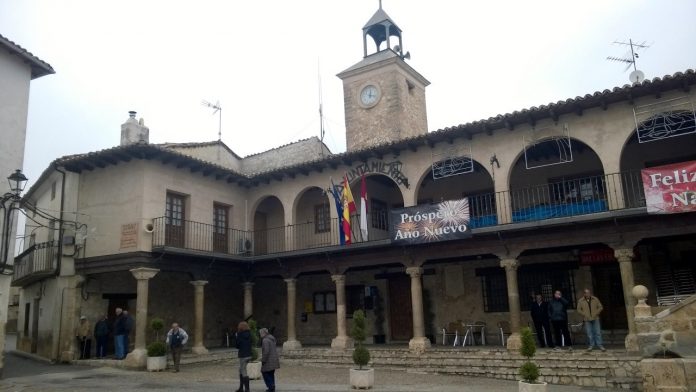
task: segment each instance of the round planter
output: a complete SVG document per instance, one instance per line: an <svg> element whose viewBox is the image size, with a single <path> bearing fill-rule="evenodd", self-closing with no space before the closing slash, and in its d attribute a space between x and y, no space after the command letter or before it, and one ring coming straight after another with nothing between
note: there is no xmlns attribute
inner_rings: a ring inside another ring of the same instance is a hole
<svg viewBox="0 0 696 392"><path fill-rule="evenodd" d="M541 382L532 384L522 381L518 381L518 391L521 392L547 392L547 383L545 382Z"/></svg>
<svg viewBox="0 0 696 392"><path fill-rule="evenodd" d="M165 356L161 356L159 357L147 357L147 370L150 371L162 371L166 369L167 361L167 357Z"/></svg>
<svg viewBox="0 0 696 392"><path fill-rule="evenodd" d="M252 362L247 363L247 374L250 379L256 380L261 378L261 371L262 365L260 361L256 361Z"/></svg>
<svg viewBox="0 0 696 392"><path fill-rule="evenodd" d="M374 384L374 369L350 369L350 384L353 389L371 389Z"/></svg>

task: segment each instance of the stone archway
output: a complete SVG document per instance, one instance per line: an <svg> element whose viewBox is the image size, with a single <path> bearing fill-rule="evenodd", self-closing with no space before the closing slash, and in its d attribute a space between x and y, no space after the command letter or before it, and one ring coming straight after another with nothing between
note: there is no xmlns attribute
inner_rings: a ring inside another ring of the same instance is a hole
<svg viewBox="0 0 696 392"><path fill-rule="evenodd" d="M391 210L404 207L404 198L401 189L392 179L385 175L379 174L367 174L365 178L368 200L368 240L378 240L388 238L389 232L389 216ZM360 219L359 214L360 210L361 178L357 176L350 185L356 204L357 214L353 214L351 218L351 225L354 242L362 242L364 239L360 231Z"/></svg>
<svg viewBox="0 0 696 392"><path fill-rule="evenodd" d="M253 213L253 251L255 255L260 255L285 251L285 241L286 233L284 208L281 201L275 196L267 196L259 200L259 201Z"/></svg>

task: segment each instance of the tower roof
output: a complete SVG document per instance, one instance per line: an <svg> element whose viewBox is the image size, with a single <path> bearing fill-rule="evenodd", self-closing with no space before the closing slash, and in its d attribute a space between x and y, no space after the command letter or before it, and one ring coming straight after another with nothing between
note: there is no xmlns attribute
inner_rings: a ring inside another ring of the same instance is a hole
<svg viewBox="0 0 696 392"><path fill-rule="evenodd" d="M381 24L382 22L387 21L394 27L398 30L401 31L399 27L396 24L381 7L381 4L380 7L364 26L362 30L366 30L373 26L377 24Z"/></svg>

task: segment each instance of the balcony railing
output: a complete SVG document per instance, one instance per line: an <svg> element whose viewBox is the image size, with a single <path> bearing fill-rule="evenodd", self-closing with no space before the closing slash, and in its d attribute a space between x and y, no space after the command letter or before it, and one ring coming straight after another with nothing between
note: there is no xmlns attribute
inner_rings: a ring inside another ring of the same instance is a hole
<svg viewBox="0 0 696 392"><path fill-rule="evenodd" d="M471 218L470 227L476 228L570 217L646 206L640 172L619 173L558 180L551 183L514 189L507 191L474 195L469 197ZM248 231L218 227L204 223L159 217L154 220L153 248L168 247L241 256L264 255L312 249L339 245L338 219L332 219L320 225L310 222L300 223L254 231ZM352 216L352 243L381 241L388 238L389 217L386 212L368 216L368 238L363 238L359 228L360 216Z"/></svg>
<svg viewBox="0 0 696 392"><path fill-rule="evenodd" d="M39 280L54 273L57 266L58 246L55 241L49 241L32 245L15 258L13 281L13 285L20 285L30 283L34 281Z"/></svg>

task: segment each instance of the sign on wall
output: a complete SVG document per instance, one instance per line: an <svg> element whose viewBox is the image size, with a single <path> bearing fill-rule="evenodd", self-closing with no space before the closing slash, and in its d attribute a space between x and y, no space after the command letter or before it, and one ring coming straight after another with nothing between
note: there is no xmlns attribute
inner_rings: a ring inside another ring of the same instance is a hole
<svg viewBox="0 0 696 392"><path fill-rule="evenodd" d="M444 201L437 204L424 205L392 210L390 214L390 237L392 242L413 244L461 239L471 237L471 230L469 226L470 216L469 201L467 197L459 200Z"/></svg>
<svg viewBox="0 0 696 392"><path fill-rule="evenodd" d="M641 171L646 200L647 212L655 214L664 214L696 211L696 161L691 161L645 169Z"/></svg>
<svg viewBox="0 0 696 392"><path fill-rule="evenodd" d="M120 245L120 249L135 248L137 247L138 231L138 223L131 223L122 225L121 230Z"/></svg>

